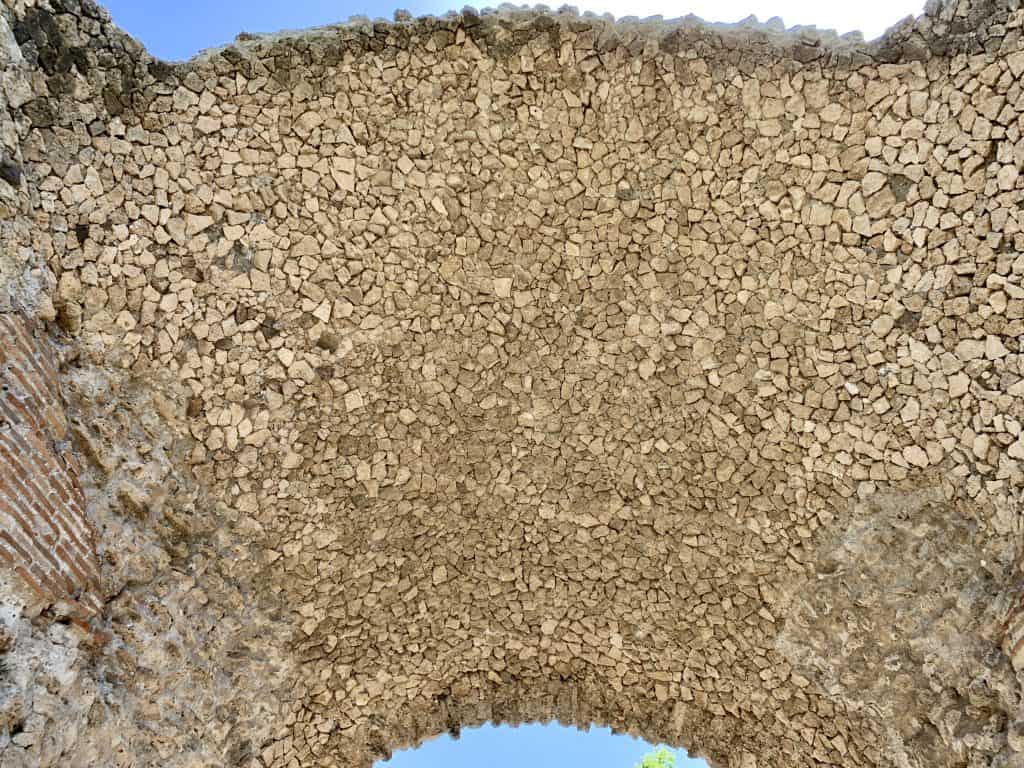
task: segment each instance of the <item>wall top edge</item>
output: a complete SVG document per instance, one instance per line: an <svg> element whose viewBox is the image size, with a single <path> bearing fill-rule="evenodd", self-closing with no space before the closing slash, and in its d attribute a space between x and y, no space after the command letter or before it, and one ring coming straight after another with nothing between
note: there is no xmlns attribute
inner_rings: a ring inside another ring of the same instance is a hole
<svg viewBox="0 0 1024 768"><path fill-rule="evenodd" d="M517 29L558 26L572 31L599 30L601 38L632 42L639 40L682 46L699 40L722 48L779 51L793 58L811 60L826 56L849 58L859 62L893 63L926 60L934 57L997 51L1008 23L1022 7L1022 0L929 0L922 15L904 17L875 40L866 41L859 30L840 35L834 30L802 25L787 26L779 16L761 22L754 15L735 23L710 22L691 14L669 19L659 16L614 18L611 14L581 13L575 6L517 5L507 3L479 10L469 7L440 16L415 16L397 9L392 20L354 16L337 23L305 29L289 29L268 33L240 33L232 43L202 50L186 61L161 62L176 67L200 66L228 51L251 55L276 44L300 44L336 38L351 42L402 31L412 34L432 31L475 28L480 37L508 34ZM67 6L80 4L84 12L101 14L109 21L109 14L92 0L49 0ZM136 50L145 51L144 46L137 44ZM144 58L158 60L145 52Z"/></svg>

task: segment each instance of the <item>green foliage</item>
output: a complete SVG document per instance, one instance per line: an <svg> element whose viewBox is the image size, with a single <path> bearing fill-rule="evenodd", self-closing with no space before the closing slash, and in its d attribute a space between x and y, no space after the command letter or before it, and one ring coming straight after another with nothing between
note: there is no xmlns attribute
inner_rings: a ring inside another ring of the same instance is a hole
<svg viewBox="0 0 1024 768"><path fill-rule="evenodd" d="M662 747L646 754L642 759L634 768L674 768L675 764L675 755L664 747Z"/></svg>

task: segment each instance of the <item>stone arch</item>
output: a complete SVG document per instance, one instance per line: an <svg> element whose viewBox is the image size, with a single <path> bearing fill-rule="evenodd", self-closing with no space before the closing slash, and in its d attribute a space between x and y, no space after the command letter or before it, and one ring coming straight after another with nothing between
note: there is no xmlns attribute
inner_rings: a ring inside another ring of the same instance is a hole
<svg viewBox="0 0 1024 768"><path fill-rule="evenodd" d="M877 43L750 24L614 22L574 14L509 11L251 37L183 64L156 63L86 0L4 1L4 209L0 313L45 323L59 345L47 349L71 428L101 575L89 585L97 613L68 628L59 593L17 593L16 656L25 705L9 716L26 735L0 745L5 764L125 764L356 765L449 728L492 720L602 723L694 749L719 766L958 766L1019 760L1019 569L1024 301L1020 6L1014 2L936 4ZM44 696L54 671L29 662L58 646L76 687L60 706ZM68 461L44 445L37 464Z"/></svg>
<svg viewBox="0 0 1024 768"><path fill-rule="evenodd" d="M390 757L396 751L418 746L429 739L445 734L458 738L462 731L488 724L518 726L527 724L552 722L586 731L593 727L606 727L656 743L686 748L692 757L700 756L701 744L696 735L697 731L714 732L713 723L684 723L681 708L667 705L653 695L639 707L636 699L625 699L615 692L607 693L594 680L588 685L560 679L546 685L533 680L529 683L464 685L463 694L469 693L469 699L460 699L457 691L435 696L421 708L415 706L391 715L391 721L369 729L356 741L361 745L348 754L341 746L339 755L366 763ZM735 759L740 765L753 759L752 753L740 751ZM719 732L711 737L714 742L722 738Z"/></svg>

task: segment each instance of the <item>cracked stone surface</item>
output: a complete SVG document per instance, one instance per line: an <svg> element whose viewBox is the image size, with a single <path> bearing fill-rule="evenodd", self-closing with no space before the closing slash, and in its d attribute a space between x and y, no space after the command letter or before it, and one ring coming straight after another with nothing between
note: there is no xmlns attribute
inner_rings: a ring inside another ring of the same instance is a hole
<svg viewBox="0 0 1024 768"><path fill-rule="evenodd" d="M100 574L85 590L96 613L85 622L59 589L30 590L13 566L36 567L0 540L0 761L5 766L366 766L395 749L485 721L597 723L684 747L720 768L804 767L1017 768L1024 765L1021 497L1024 473L1024 11L1017 0L934 3L875 42L776 24L609 19L528 9L367 22L239 39L185 63L156 62L89 0L3 0L0 27L0 308L5 324L44 329L48 376L71 437L45 455L73 451Z"/></svg>

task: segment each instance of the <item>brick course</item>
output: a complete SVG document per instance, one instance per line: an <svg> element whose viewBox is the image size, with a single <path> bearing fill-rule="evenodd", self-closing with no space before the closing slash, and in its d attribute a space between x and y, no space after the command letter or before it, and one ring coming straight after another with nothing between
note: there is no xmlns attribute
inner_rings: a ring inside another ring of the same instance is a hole
<svg viewBox="0 0 1024 768"><path fill-rule="evenodd" d="M78 466L72 454L52 348L41 329L19 314L0 314L0 563L16 572L41 601L69 603L71 617L84 623L99 610L99 575L94 531L85 514L85 500L78 478Z"/></svg>

